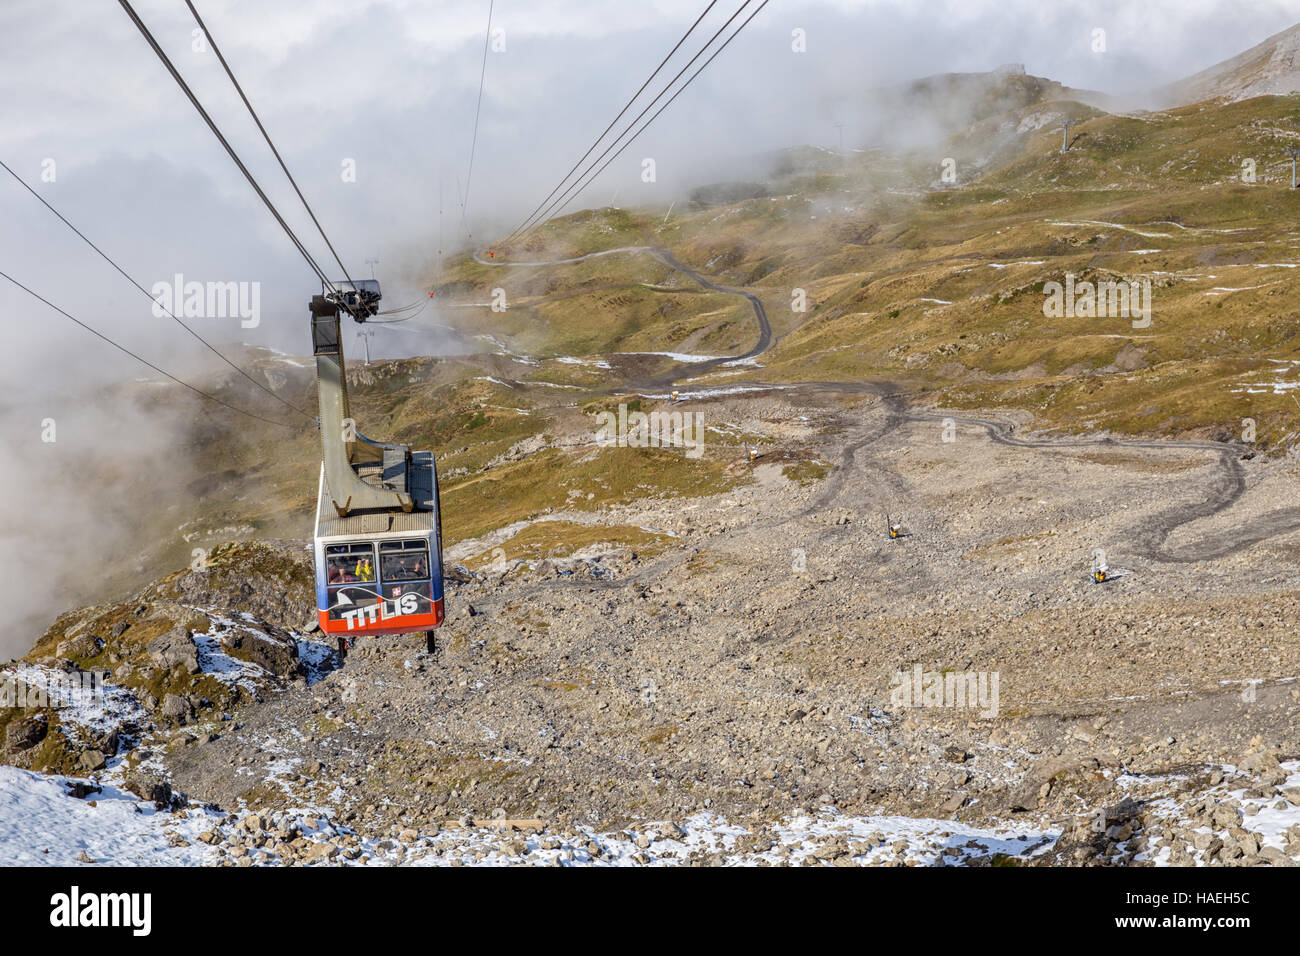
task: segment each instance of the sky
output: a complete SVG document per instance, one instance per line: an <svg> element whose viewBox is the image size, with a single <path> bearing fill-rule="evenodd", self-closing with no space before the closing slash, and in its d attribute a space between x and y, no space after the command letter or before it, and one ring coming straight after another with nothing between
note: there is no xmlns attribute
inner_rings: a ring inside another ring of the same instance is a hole
<svg viewBox="0 0 1300 956"><path fill-rule="evenodd" d="M196 4L354 277L375 269L393 306L418 299L440 248L450 250L509 231L534 207L593 140L706 4L704 0L606 2L497 0L492 9L498 49L488 52L472 179L469 158L488 12L488 0L196 0ZM667 204L692 185L724 177L748 155L795 144L835 145L840 121L864 90L938 72L985 70L1010 61L1071 86L1121 93L1138 92L1196 72L1300 21L1300 0L1145 0L1139 3L1032 0L772 0L745 32L574 205ZM261 312L255 329L234 318L207 318L201 330L222 341L246 340L300 353L306 349L305 301L316 288L313 275L115 2L8 0L0 8L0 91L6 106L0 157L148 288L179 273L187 280L259 283ZM6 176L0 180L0 264L57 304L155 356L193 356L184 332L150 314L150 303ZM195 44L195 25L182 0L137 0L135 7L317 259L329 257L208 48ZM101 345L9 286L0 292L9 320L23 322L23 348L0 354L0 369L11 376L36 367L83 375L120 367ZM717 2L698 31L709 36L738 3ZM641 182L641 162L655 158L657 182ZM1093 51L1093 30L1106 30L1107 51ZM806 53L792 50L795 30L806 35ZM465 217L459 206L468 179L470 195Z"/></svg>
<svg viewBox="0 0 1300 956"><path fill-rule="evenodd" d="M483 64L489 0L194 0L351 274L381 278L390 307L423 299L440 255L500 238L523 220L611 120L702 10L708 0L495 0L494 40ZM936 73L984 71L1009 62L1073 87L1132 95L1209 67L1300 21L1298 0L772 0L746 30L569 209L615 204L665 207L695 185L732 178L755 155L793 145L836 146L842 123L869 90ZM236 316L195 318L195 329L215 343L252 343L299 355L309 352L306 302L320 285L116 2L5 0L0 5L0 159L150 291L160 282L236 283L258 292L256 326ZM86 406L66 424L61 459L40 442L44 420L98 385L153 374L0 278L0 303L9 332L0 360L7 387L0 395L0 521L5 542L42 541L23 588L55 606L61 599L37 581L96 517L94 476L76 475L69 463L131 446L138 462L176 459L176 423L142 422L129 410ZM0 268L72 314L183 378L210 366L212 357L0 170ZM324 248L181 0L134 0L138 12L316 259L329 262ZM719 0L668 70L673 73L740 3ZM392 332L376 338L376 355L391 343L428 340ZM864 145L851 123L843 129L845 147ZM646 158L656 160L655 182L641 180ZM1106 31L1106 51L1093 49L1098 29Z"/></svg>

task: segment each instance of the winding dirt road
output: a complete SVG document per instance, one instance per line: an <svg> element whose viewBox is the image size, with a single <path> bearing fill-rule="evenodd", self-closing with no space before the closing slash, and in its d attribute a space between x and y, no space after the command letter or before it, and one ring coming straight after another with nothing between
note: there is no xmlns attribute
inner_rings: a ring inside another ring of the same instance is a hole
<svg viewBox="0 0 1300 956"><path fill-rule="evenodd" d="M754 293L721 285L705 277L679 261L668 249L652 246L626 246L565 259L522 262L512 262L484 259L477 250L473 255L473 260L481 265L503 267L543 267L573 264L595 258L624 253L642 253L651 255L666 265L688 276L703 288L725 294L741 296L747 299L754 311L759 326L759 335L755 344L749 351L737 356L726 356L695 363L683 363L668 371L645 380L644 387L666 387L682 379L704 374L725 363L741 361L759 356L773 345L772 329L763 302Z"/></svg>
<svg viewBox="0 0 1300 956"><path fill-rule="evenodd" d="M844 445L839 459L840 476L830 475L820 494L796 516L804 517L826 507L840 491L843 473L858 467L857 454L905 422L947 422L983 429L991 441L1009 447L1048 451L1087 448L1200 451L1217 456L1220 462L1217 475L1204 502L1169 508L1134 531L1130 550L1139 557L1167 563L1188 564L1232 555L1268 539L1300 529L1300 505L1257 517L1236 527L1231 538L1214 538L1172 549L1165 545L1171 535L1181 527L1226 511L1239 501L1246 490L1246 477L1241 462L1243 447L1232 443L1194 440L1051 438L1032 439L1014 436L1014 426L993 419L907 411L902 390L890 382L809 382L795 383L794 388L843 394L868 393L879 396L887 408L884 419ZM646 388L662 388L706 373L723 364L759 357L774 345L772 329L762 300L754 293L716 283L679 261L669 250L655 246L627 246L564 259L522 262L483 259L476 251L473 260L487 266L542 267L566 265L615 254L647 254L686 275L702 287L720 293L745 297L753 309L760 331L754 346L743 354L678 365L638 384ZM901 481L883 466L875 467L895 493L904 490Z"/></svg>

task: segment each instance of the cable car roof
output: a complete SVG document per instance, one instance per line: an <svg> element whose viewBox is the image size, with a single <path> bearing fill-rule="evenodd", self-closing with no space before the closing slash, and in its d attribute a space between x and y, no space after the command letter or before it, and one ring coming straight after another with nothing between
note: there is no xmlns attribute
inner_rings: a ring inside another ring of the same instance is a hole
<svg viewBox="0 0 1300 956"><path fill-rule="evenodd" d="M408 486L416 508L409 513L393 510L355 511L344 517L338 517L325 482L323 465L319 488L315 536L320 537L353 536L365 537L391 533L427 534L435 530L437 519L437 507L433 455L428 452L414 452L408 478Z"/></svg>

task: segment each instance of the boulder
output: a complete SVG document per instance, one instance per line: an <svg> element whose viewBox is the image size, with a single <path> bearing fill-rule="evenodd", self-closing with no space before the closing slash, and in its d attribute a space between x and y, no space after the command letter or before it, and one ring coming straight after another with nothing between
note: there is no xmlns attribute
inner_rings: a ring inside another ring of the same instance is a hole
<svg viewBox="0 0 1300 956"><path fill-rule="evenodd" d="M7 752L16 753L31 749L41 742L47 734L47 725L45 721L33 718L26 718L13 721L8 724L5 731L5 748Z"/></svg>
<svg viewBox="0 0 1300 956"><path fill-rule="evenodd" d="M57 645L56 651L57 657L69 660L78 660L98 656L103 647L103 642L92 634L82 633L64 640Z"/></svg>
<svg viewBox="0 0 1300 956"><path fill-rule="evenodd" d="M100 732L86 732L87 742L108 756L112 756L117 753L120 741L120 730L116 725Z"/></svg>
<svg viewBox="0 0 1300 956"><path fill-rule="evenodd" d="M1008 799L1008 809L1015 811L1035 811L1044 806L1056 790L1066 787L1072 778L1098 767L1096 758L1076 758L1058 757L1041 759L1023 778L1021 784L1010 793Z"/></svg>
<svg viewBox="0 0 1300 956"><path fill-rule="evenodd" d="M136 772L128 776L124 784L125 789L143 799L154 802L157 809L162 810L170 808L173 803L173 792L169 783L164 779L156 774L147 772Z"/></svg>
<svg viewBox="0 0 1300 956"><path fill-rule="evenodd" d="M152 642L147 647L147 653L152 660L168 669L180 664L188 675L199 673L198 650L188 630L181 625L170 630Z"/></svg>
<svg viewBox="0 0 1300 956"><path fill-rule="evenodd" d="M85 799L90 796L102 792L102 787L84 781L76 780L71 780L66 783L68 795L77 799Z"/></svg>
<svg viewBox="0 0 1300 956"><path fill-rule="evenodd" d="M179 724L183 724L192 719L194 715L194 709L187 698L169 692L164 698L161 707L161 713L164 719Z"/></svg>
<svg viewBox="0 0 1300 956"><path fill-rule="evenodd" d="M292 678L305 672L299 659L296 641L285 635L240 630L223 636L223 642L228 652L233 656L257 665L279 677Z"/></svg>
<svg viewBox="0 0 1300 956"><path fill-rule="evenodd" d="M106 764L106 759L103 753L96 749L87 749L80 754L78 758L77 765L80 770L87 772L95 772L103 769Z"/></svg>
<svg viewBox="0 0 1300 956"><path fill-rule="evenodd" d="M1248 753L1238 761L1237 768L1240 772L1259 775L1274 771L1280 766L1276 757L1269 752L1260 750Z"/></svg>

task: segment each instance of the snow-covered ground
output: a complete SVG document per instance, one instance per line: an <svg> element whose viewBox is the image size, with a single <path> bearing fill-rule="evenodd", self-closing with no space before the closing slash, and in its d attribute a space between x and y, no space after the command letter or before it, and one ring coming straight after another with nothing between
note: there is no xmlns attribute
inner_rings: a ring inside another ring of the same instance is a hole
<svg viewBox="0 0 1300 956"><path fill-rule="evenodd" d="M896 862L905 865L959 865L974 856L1004 855L1030 857L1051 847L1058 834L1030 829L979 829L948 821L889 816L845 817L829 811L816 817L796 817L750 839L748 830L706 813L690 818L682 827L650 824L634 832L595 833L580 829L567 840L542 834L514 840L484 828L446 830L407 849L405 862L416 865L543 865L664 866L683 865L703 855L722 865L754 866L841 862L868 865Z"/></svg>
<svg viewBox="0 0 1300 956"><path fill-rule="evenodd" d="M613 354L621 356L660 356L667 357L682 363L696 363L716 360L726 358L726 356L703 355L665 351L648 351L646 352L621 352Z"/></svg>
<svg viewBox="0 0 1300 956"><path fill-rule="evenodd" d="M1248 382L1238 386L1232 386L1229 390L1235 394L1258 394L1262 393L1283 394L1300 387L1300 381L1288 381L1287 376L1295 371L1300 362L1295 360L1287 360L1269 359L1275 366L1273 373L1276 379L1271 382ZM1256 373L1246 373L1252 376Z"/></svg>
<svg viewBox="0 0 1300 956"><path fill-rule="evenodd" d="M335 853L330 862L357 865L680 865L705 854L726 865L768 865L840 860L863 864L952 865L993 853L1028 857L1049 849L1058 834L1031 828L980 828L950 821L891 816L847 817L828 810L815 817L799 816L751 837L746 829L709 814L696 815L682 825L650 824L631 831L600 833L578 827L559 835L546 831L525 836L491 826L452 827L430 835L410 833L402 840L359 837L352 841L354 860ZM200 834L235 832L236 817L198 807L169 814L108 783L82 800L69 792L74 779L0 766L0 865L24 866L94 864L120 866L215 864L225 852L200 840ZM310 844L338 844L353 831L333 825L310 808L282 813ZM247 847L230 856L247 857L252 864L277 864L281 860L264 848Z"/></svg>
<svg viewBox="0 0 1300 956"><path fill-rule="evenodd" d="M36 773L0 765L0 866L66 866L91 861L112 866L197 865L212 862L214 849L197 841L198 833L211 829L220 814L190 808L183 815L155 810L154 804L106 783L102 792L79 799L69 794L70 778Z"/></svg>
<svg viewBox="0 0 1300 956"><path fill-rule="evenodd" d="M602 359L589 359L565 356L554 359L559 363L566 364L586 366L603 369L611 369L610 363Z"/></svg>
<svg viewBox="0 0 1300 956"><path fill-rule="evenodd" d="M424 865L674 866L700 862L716 865L962 865L996 855L1028 859L1052 850L1061 834L1027 819L1022 825L976 826L959 821L887 815L846 816L829 807L752 830L710 813L699 813L680 823L646 823L627 829L601 833L579 825L526 832L489 825L450 824L439 831L363 834L331 821L320 807L304 806L268 814L230 814L194 807L168 814L116 786L112 770L96 783L102 789L77 798L71 788L92 782L0 766L0 865L212 865L223 861L243 865L281 865L292 860L333 865ZM1257 799L1225 765L1223 782L1198 797L1242 807L1244 828L1258 836L1259 845L1284 850L1300 822L1300 807L1290 800L1300 789L1300 760L1284 763L1286 798ZM1176 797L1147 798L1147 831L1155 837L1163 826L1183 826L1212 837L1212 828L1197 825ZM1139 857L1158 866L1170 864L1170 851L1157 836L1153 847ZM289 830L299 839L296 853L271 838L271 832ZM1142 785L1142 778L1123 779L1124 787Z"/></svg>
<svg viewBox="0 0 1300 956"><path fill-rule="evenodd" d="M750 392L770 391L794 388L796 386L784 385L768 385L764 384L746 385L739 384L734 386L710 388L683 389L678 391L675 396L677 400L712 398L727 395L742 394ZM672 393L641 394L643 398L659 400L675 398Z"/></svg>
<svg viewBox="0 0 1300 956"><path fill-rule="evenodd" d="M1220 769L1225 777L1222 783L1195 795L1193 802L1198 805L1203 802L1228 805L1241 810L1241 827L1257 839L1260 847L1271 848L1286 854L1289 842L1288 831L1295 833L1300 827L1300 761L1290 761L1280 764L1287 777L1278 790L1287 797L1263 797L1242 786L1240 778L1230 778L1233 766L1225 765ZM1222 835L1223 827L1208 826L1189 815L1186 807L1187 797L1180 803L1178 799L1167 797L1147 802L1147 810L1160 826L1185 828L1190 834L1208 841ZM1161 841L1153 851L1138 856L1158 866L1166 866L1171 864L1171 846ZM1208 865L1198 854L1191 862L1198 867Z"/></svg>
<svg viewBox="0 0 1300 956"><path fill-rule="evenodd" d="M106 732L124 722L143 724L147 716L131 692L106 682L102 678L87 674L79 680L65 672L42 665L22 663L6 668L3 676L17 685L26 687L25 695L30 702L32 693L37 693L58 711L60 722L68 729L81 729L97 734Z"/></svg>

